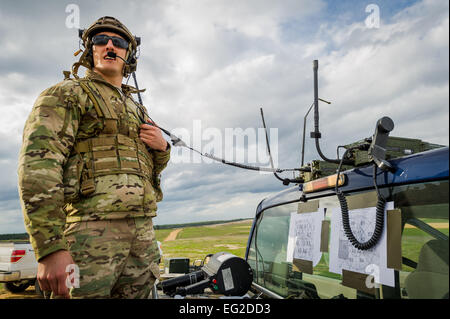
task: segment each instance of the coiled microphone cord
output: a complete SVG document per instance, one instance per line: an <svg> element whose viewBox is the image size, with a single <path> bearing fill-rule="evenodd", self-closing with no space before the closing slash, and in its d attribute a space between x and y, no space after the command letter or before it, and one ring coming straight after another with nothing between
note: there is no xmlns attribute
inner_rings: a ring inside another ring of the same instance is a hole
<svg viewBox="0 0 450 319"><path fill-rule="evenodd" d="M355 237L351 229L349 218L348 206L347 201L344 194L338 188L338 183L336 183L335 190L337 196L341 207L342 216L342 220L344 231L348 239L354 247L360 250L367 250L371 248L376 245L381 236L383 230L384 220L384 212L386 200L380 193L376 182L377 166L378 165L374 164L373 177L374 185L378 195L378 198L376 208L376 222L374 231L370 239L363 243L359 242ZM346 150L342 158L338 167L337 176L337 181L339 181L339 177L343 161L349 151L354 148L351 148Z"/></svg>

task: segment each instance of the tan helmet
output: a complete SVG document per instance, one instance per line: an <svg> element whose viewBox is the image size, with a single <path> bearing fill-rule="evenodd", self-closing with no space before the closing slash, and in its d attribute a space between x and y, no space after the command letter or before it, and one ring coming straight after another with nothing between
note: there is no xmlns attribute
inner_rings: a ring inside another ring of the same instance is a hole
<svg viewBox="0 0 450 319"><path fill-rule="evenodd" d="M125 58L128 63L124 65L123 76L127 76L136 70L137 64L136 52L137 48L140 44L140 38L133 36L131 32L117 19L113 17L106 16L100 18L96 21L87 29L79 29L79 36L82 41L84 48L85 48L78 62L74 63L72 67L72 74L77 77L77 72L80 65L90 69L93 67L92 43L92 37L96 34L106 31L114 32L120 35L127 40L129 44ZM76 55L82 51L77 51L75 55Z"/></svg>

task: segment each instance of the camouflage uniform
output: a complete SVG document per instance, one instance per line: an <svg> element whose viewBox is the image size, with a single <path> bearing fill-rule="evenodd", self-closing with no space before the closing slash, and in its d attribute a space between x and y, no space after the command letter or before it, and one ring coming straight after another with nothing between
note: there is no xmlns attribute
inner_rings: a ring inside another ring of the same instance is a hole
<svg viewBox="0 0 450 319"><path fill-rule="evenodd" d="M160 184L160 173L166 166L170 156L170 147L165 151L151 150L137 137L142 118L146 119L131 96L133 88L122 84L122 91L108 83L97 73L87 70L85 77L77 80L68 79L42 92L38 98L24 127L23 142L19 160L19 190L26 228L38 260L60 249L69 250L80 271L80 287L72 291L73 297L129 297L146 298L159 272L157 262L159 258L151 217L156 216L157 202L163 199Z"/></svg>

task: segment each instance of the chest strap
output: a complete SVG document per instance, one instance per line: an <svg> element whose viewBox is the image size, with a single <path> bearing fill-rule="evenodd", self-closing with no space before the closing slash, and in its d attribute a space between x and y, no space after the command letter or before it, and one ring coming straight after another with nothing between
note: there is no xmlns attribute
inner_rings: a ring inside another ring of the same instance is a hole
<svg viewBox="0 0 450 319"><path fill-rule="evenodd" d="M103 92L103 96L99 89L92 81L85 79L77 79L81 87L85 92L88 96L92 102L99 118L119 119L115 111L113 106L107 101L102 97L108 95L108 92Z"/></svg>

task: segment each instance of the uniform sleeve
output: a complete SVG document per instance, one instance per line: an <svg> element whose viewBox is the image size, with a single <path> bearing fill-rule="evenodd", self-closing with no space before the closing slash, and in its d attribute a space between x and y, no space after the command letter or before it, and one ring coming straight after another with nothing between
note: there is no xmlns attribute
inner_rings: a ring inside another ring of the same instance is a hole
<svg viewBox="0 0 450 319"><path fill-rule="evenodd" d="M70 153L78 127L79 119L79 113L76 99L70 90L61 85L57 85L46 90L38 97L26 122L23 133L23 141L19 157L18 176L19 193L24 217L25 227L28 233L38 261L51 253L61 249L67 249L67 244L63 234L66 216L63 209L64 203L63 168Z"/></svg>
<svg viewBox="0 0 450 319"><path fill-rule="evenodd" d="M171 148L169 142L167 151L160 151L152 150L151 152L153 159L154 166L153 169L152 183L154 187L156 195L156 202L162 201L163 197L161 186L161 173L166 166L170 158L170 154Z"/></svg>
<svg viewBox="0 0 450 319"><path fill-rule="evenodd" d="M152 153L154 165L154 174L159 175L167 165L170 159L170 154L171 148L169 142L168 144L168 149L165 151L158 151L152 150Z"/></svg>

